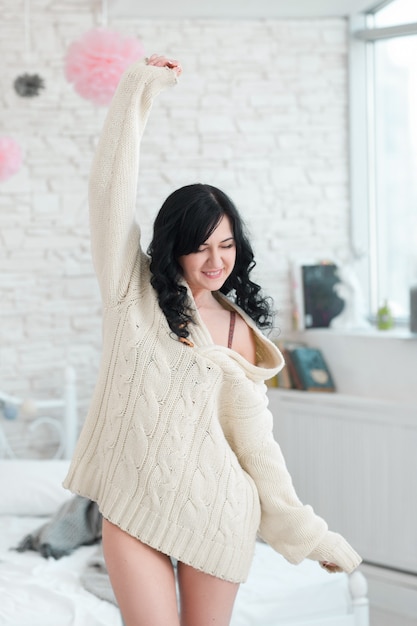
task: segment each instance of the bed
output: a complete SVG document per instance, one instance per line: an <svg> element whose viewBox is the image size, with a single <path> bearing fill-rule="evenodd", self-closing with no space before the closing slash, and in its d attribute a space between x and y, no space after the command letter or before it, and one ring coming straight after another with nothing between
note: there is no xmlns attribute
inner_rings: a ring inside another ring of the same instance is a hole
<svg viewBox="0 0 417 626"><path fill-rule="evenodd" d="M105 600L87 585L85 575L100 549L99 544L81 546L68 555L58 559L45 558L35 551L18 552L13 550L24 537L45 523L73 497L61 485L69 464L66 458L38 459L18 459L8 442L0 417L0 517L0 626L123 626L119 610L113 602ZM329 574L313 562L307 560L298 566L291 565L264 543L257 542L254 561L247 583L241 586L236 603L231 626L369 626L366 580L359 570L349 576L342 574ZM64 437L57 449L58 455L70 456L75 439L76 399L73 371L67 369L62 397L36 403L43 411L56 403L61 408L62 422L55 427ZM0 402L19 404L19 399L0 392ZM39 415L36 419L45 420L45 415Z"/></svg>

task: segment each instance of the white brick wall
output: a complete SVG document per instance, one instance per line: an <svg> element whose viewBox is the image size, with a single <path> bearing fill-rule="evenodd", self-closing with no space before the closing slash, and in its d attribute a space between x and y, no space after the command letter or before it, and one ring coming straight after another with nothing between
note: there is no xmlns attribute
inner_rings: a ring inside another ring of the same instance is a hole
<svg viewBox="0 0 417 626"><path fill-rule="evenodd" d="M339 19L274 21L112 20L110 11L109 26L126 34L139 35L148 53L165 52L182 60L185 69L180 86L162 95L157 102L144 139L140 190L138 195L145 245L149 241L152 219L167 194L180 185L203 180L221 187L236 201L250 228L258 261L255 277L275 299L278 328L290 327L291 299L288 271L290 259L345 253L348 243L347 147L346 143L347 65L346 23ZM32 0L32 52L29 60L24 49L23 1L0 0L2 65L0 97L0 133L14 136L24 148L25 160L23 170L0 186L1 332L0 387L12 393L51 393L61 382L61 369L67 359L78 369L81 404L83 413L96 378L100 346L100 302L90 260L87 207L87 179L92 153L106 112L79 98L63 76L63 59L69 43L100 22L99 10L84 0ZM46 90L36 99L21 99L12 88L14 78L25 71L38 72L46 81Z"/></svg>

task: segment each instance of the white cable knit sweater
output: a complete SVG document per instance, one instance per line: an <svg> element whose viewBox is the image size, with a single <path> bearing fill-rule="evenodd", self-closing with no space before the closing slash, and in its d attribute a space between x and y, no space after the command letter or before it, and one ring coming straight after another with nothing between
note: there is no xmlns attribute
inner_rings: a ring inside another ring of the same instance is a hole
<svg viewBox="0 0 417 626"><path fill-rule="evenodd" d="M306 557L334 562L347 572L355 568L361 559L341 536L328 530L326 522L298 500L279 447L272 437L272 417L267 408L265 381L279 371L285 363L276 347L260 333L246 314L235 307L255 332L257 347L256 367L232 350L214 344L196 309L196 324L189 325L194 348L185 345L172 335L150 282L149 260L139 247L140 230L134 218L140 142L153 99L163 88L176 82L175 74L171 69L148 66L139 61L125 72L109 110L93 164L90 180L91 229L93 258L103 300L103 351L98 381L64 486L97 502L104 517L151 546L209 574L235 582L245 581L250 566L257 532L291 562L298 563Z"/></svg>

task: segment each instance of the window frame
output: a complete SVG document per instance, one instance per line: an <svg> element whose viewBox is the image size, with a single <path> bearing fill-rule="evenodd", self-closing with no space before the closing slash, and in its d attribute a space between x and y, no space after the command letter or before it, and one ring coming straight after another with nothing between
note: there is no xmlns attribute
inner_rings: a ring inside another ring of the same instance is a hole
<svg viewBox="0 0 417 626"><path fill-rule="evenodd" d="M369 319L375 322L377 310L381 303L378 291L377 266L377 233L376 222L377 218L375 162L374 93L373 82L368 78L373 73L374 53L374 42L390 38L417 34L417 22L388 27L375 27L370 25L373 14L394 0L388 0L365 12L349 16L349 151L351 212L350 231L351 248L352 254L357 263L358 271L369 312ZM407 318L396 318L397 325L405 325L409 322Z"/></svg>

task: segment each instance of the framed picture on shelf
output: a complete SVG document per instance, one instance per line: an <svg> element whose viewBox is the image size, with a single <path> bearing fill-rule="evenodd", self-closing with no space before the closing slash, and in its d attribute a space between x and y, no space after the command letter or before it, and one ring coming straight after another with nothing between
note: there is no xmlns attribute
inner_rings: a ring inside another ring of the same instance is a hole
<svg viewBox="0 0 417 626"><path fill-rule="evenodd" d="M344 301L337 294L334 287L340 280L337 273L338 267L334 262L327 260L296 262L292 267L292 283L294 303L294 324L297 329L320 328L328 328L332 319L340 314L344 307Z"/></svg>

